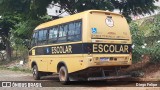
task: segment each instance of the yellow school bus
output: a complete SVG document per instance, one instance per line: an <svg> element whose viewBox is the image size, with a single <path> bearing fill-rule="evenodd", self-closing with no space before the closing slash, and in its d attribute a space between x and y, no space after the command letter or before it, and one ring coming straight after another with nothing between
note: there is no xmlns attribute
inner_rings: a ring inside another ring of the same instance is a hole
<svg viewBox="0 0 160 90"><path fill-rule="evenodd" d="M33 75L34 79L38 80L41 76L56 73L59 75L59 79L64 83L74 80L101 80L105 79L112 78L124 77L125 75L119 77L118 72L121 68L126 68L132 64L132 60L131 45L132 43L131 36L128 24L124 16L112 12L99 10L89 10L80 13L68 16L41 24L35 28L33 35L32 43L32 47L29 52L29 65L33 70Z"/></svg>

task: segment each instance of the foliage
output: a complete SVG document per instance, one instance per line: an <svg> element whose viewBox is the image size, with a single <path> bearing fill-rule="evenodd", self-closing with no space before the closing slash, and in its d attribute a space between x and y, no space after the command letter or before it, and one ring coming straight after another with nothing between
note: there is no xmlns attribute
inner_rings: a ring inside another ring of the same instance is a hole
<svg viewBox="0 0 160 90"><path fill-rule="evenodd" d="M35 19L39 18L39 16L42 16L46 14L46 7L47 7L49 3L51 3L52 0L0 0L0 13L4 14L5 13L7 12L5 11L12 13L20 13L23 17L23 18L27 20L28 19L30 18Z"/></svg>
<svg viewBox="0 0 160 90"><path fill-rule="evenodd" d="M152 25L147 29L150 29L150 31L148 35L147 36L148 38L147 39L155 43L159 40L160 40L160 14L159 14L154 17L154 21L151 23L150 21L150 25Z"/></svg>
<svg viewBox="0 0 160 90"><path fill-rule="evenodd" d="M11 41L15 43L12 44L13 52L13 57L12 58L20 59L21 60L25 60L23 61L27 60L28 54L28 46L30 46L26 44L29 43L25 40L18 38L12 38L13 41Z"/></svg>
<svg viewBox="0 0 160 90"><path fill-rule="evenodd" d="M136 62L140 60L141 59L141 55L145 54L144 53L144 49L142 49L142 47L140 46L142 46L144 42L144 38L143 34L145 34L143 32L139 30L138 25L139 24L137 24L133 22L130 24L130 26L132 37L133 42L132 40L133 44L133 48L132 52L133 56L132 55L133 59L133 62Z"/></svg>
<svg viewBox="0 0 160 90"><path fill-rule="evenodd" d="M18 14L14 16L10 13L6 13L2 15L0 19L0 36L2 39L3 44L6 48L5 47L7 54L7 60L10 60L11 58L11 53L10 38L10 32L19 21Z"/></svg>
<svg viewBox="0 0 160 90"><path fill-rule="evenodd" d="M2 41L4 37L5 38L9 36L9 32L13 27L14 29L14 25L18 22L17 16L14 16L9 13L2 15L0 19L0 36L2 37Z"/></svg>
<svg viewBox="0 0 160 90"><path fill-rule="evenodd" d="M136 45L141 45L139 46L143 45L144 41L144 32L140 30L139 29L138 24L137 24L133 22L130 24L131 33L132 33L133 44Z"/></svg>
<svg viewBox="0 0 160 90"><path fill-rule="evenodd" d="M132 36L133 41L133 45L135 45L133 49L133 61L136 62L140 60L141 59L141 55L149 55L152 62L153 61L155 63L160 62L160 55L159 57L160 49L160 37L159 39L160 35L160 15L156 15L156 16L144 19L143 21L144 23L139 24L141 25L136 24L136 22L132 22L130 25Z"/></svg>
<svg viewBox="0 0 160 90"><path fill-rule="evenodd" d="M60 8L65 10L66 11L71 14L73 14L87 10L94 9L109 10L111 11L114 10L114 6L111 1L112 0L53 0L54 2L53 4L57 3L61 5Z"/></svg>
<svg viewBox="0 0 160 90"><path fill-rule="evenodd" d="M151 56L151 60L154 62L160 62L160 54L159 56L160 52L160 14L159 14L155 16L154 17L152 24L150 21L150 27L148 29L149 31L146 35L145 43L146 42L148 46L149 53Z"/></svg>
<svg viewBox="0 0 160 90"><path fill-rule="evenodd" d="M154 12L154 10L158 7L153 4L157 1L159 0L112 0L112 1L114 4L115 8L119 9L123 15L127 16L132 14L135 15L140 15L138 14L142 15L147 13L152 14L150 13Z"/></svg>
<svg viewBox="0 0 160 90"><path fill-rule="evenodd" d="M5 46L3 43L0 43L0 50L5 50L6 47Z"/></svg>
<svg viewBox="0 0 160 90"><path fill-rule="evenodd" d="M6 44L6 41L10 39L10 32L13 28L14 30L15 25L20 21L19 15L18 14L14 15L14 14L7 13L3 15L2 15L0 19L0 36L4 45Z"/></svg>
<svg viewBox="0 0 160 90"><path fill-rule="evenodd" d="M148 49L151 49L149 51L151 52L149 52L151 56L151 61L154 63L160 63L160 54L159 56L160 52L160 43L156 42L158 43L156 43Z"/></svg>
<svg viewBox="0 0 160 90"><path fill-rule="evenodd" d="M35 27L39 24L40 24L40 21L34 20L25 20L27 21L22 21L16 25L15 26L15 30L13 31L12 32L15 37L21 37L19 38L26 39L31 38L32 33Z"/></svg>
<svg viewBox="0 0 160 90"><path fill-rule="evenodd" d="M15 45L10 45L10 43L12 44L16 43L17 45L21 47L22 45L27 46L30 39L33 31L36 26L41 23L47 20L43 17L46 13L46 8L51 1L51 0L46 1L42 0L0 0L0 17L1 15L0 22L0 37L2 37L2 40L4 43L0 45L1 49L4 49L5 45L6 47L6 48L8 60L10 60L12 52L10 47ZM18 39L23 41L24 42L19 41L22 43L20 44L17 43L17 37ZM14 40L13 39L14 38L16 38L16 40ZM11 38L9 37L13 37L12 38L12 41Z"/></svg>
<svg viewBox="0 0 160 90"><path fill-rule="evenodd" d="M80 12L91 9L96 9L105 10L114 11L112 10L116 9L120 10L121 14L122 14L126 17L129 22L131 19L130 15L146 14L146 13L150 14L158 7L153 4L157 1L159 0L53 0L55 4L56 3L59 3L61 6L60 7L71 14L77 13Z"/></svg>
<svg viewBox="0 0 160 90"><path fill-rule="evenodd" d="M28 15L27 17L33 18L37 18L46 14L46 7L48 7L48 5L52 3L52 4L56 4L56 3L60 4L60 8L65 10L66 11L71 14L73 14L87 10L91 9L95 9L106 10L112 11L115 9L119 9L122 14L127 17L132 14L134 15L150 13L155 12L153 11L157 8L154 4L154 3L159 0L0 0L0 13L3 13L7 11L10 12L17 12L22 14L25 15L23 16Z"/></svg>

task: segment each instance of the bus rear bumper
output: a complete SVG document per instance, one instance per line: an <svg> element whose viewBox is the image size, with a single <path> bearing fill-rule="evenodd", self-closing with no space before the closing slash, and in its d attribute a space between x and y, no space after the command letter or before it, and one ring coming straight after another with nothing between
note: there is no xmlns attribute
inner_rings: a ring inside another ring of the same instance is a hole
<svg viewBox="0 0 160 90"><path fill-rule="evenodd" d="M88 81L93 81L106 80L111 80L118 79L131 78L131 75L124 75L120 76L109 76L105 77L107 76L103 77L90 77L89 76Z"/></svg>

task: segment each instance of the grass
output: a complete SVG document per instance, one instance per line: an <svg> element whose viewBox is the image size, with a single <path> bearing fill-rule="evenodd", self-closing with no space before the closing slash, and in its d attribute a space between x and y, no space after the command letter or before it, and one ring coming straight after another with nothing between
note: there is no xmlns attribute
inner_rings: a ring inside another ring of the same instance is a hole
<svg viewBox="0 0 160 90"><path fill-rule="evenodd" d="M7 68L3 66L0 66L0 70L7 70Z"/></svg>
<svg viewBox="0 0 160 90"><path fill-rule="evenodd" d="M27 69L14 66L13 68L8 68L4 66L0 66L0 70L4 70L17 71L28 73L31 73L31 70L27 68L25 68Z"/></svg>
<svg viewBox="0 0 160 90"><path fill-rule="evenodd" d="M14 71L19 71L27 73L31 73L31 70L30 69L26 69L17 67L12 67L14 68L10 68L9 70Z"/></svg>
<svg viewBox="0 0 160 90"><path fill-rule="evenodd" d="M7 67L11 65L9 64L13 64L20 61L15 59L14 61L14 59L10 61L5 60L0 62L0 70L6 70L15 71L19 71L27 73L31 73L31 70L29 68L25 68L14 66L11 68L9 68Z"/></svg>

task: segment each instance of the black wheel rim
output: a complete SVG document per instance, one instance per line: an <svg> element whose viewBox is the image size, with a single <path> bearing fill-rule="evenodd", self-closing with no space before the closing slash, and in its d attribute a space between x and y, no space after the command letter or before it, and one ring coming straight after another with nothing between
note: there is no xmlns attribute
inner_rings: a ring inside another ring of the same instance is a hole
<svg viewBox="0 0 160 90"><path fill-rule="evenodd" d="M33 69L33 76L34 78L37 74L37 71L34 67Z"/></svg>
<svg viewBox="0 0 160 90"><path fill-rule="evenodd" d="M64 70L60 70L60 74L59 72L60 76L60 80L62 81L65 81L66 79L66 74Z"/></svg>

